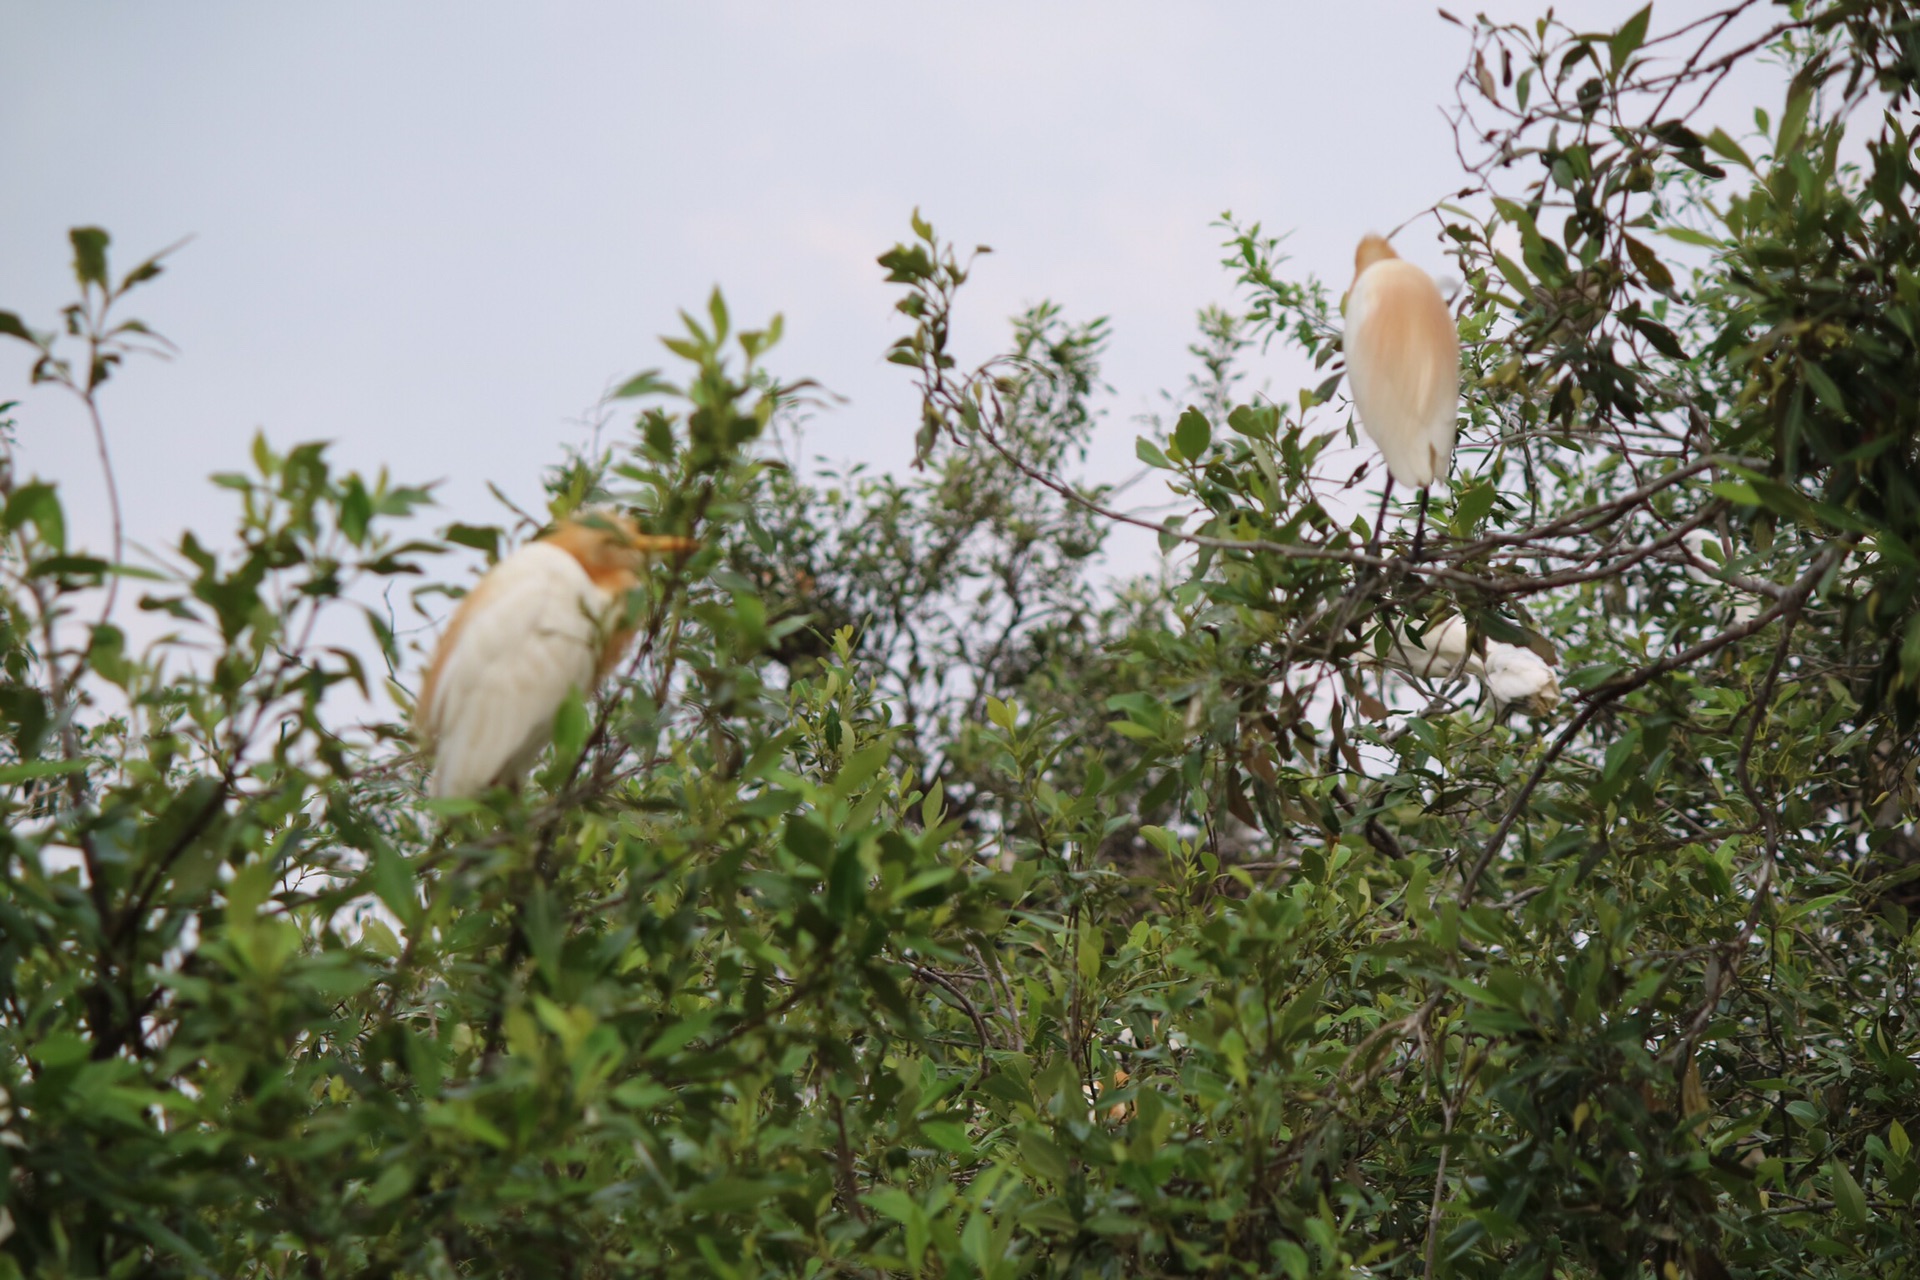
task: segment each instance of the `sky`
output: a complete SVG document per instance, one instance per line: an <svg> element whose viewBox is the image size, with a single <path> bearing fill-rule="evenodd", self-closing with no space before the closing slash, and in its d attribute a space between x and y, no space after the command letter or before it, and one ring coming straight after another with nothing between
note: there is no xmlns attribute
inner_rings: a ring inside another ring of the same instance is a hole
<svg viewBox="0 0 1920 1280"><path fill-rule="evenodd" d="M1461 183L1446 119L1468 36L1415 0L1171 4L1105 0L669 4L633 2L270 5L0 2L0 306L45 329L72 294L66 229L92 223L111 231L118 266L191 235L131 310L178 345L176 359L126 368L103 393L132 541L165 546L186 526L217 536L230 518L206 474L241 467L256 429L279 445L326 438L343 464L439 484L440 520L499 520L489 480L526 505L609 386L667 358L656 340L720 284L738 322L784 313L787 337L770 362L782 377L812 376L848 400L811 424L808 451L894 470L909 462L918 409L910 379L882 356L902 328L874 257L905 235L916 207L952 240L993 245L962 300L962 349L987 354L1012 313L1044 297L1113 323L1105 413L1087 472L1108 481L1133 473L1137 418L1186 379L1196 310L1234 296L1215 220L1225 211L1287 233L1294 265L1344 287L1359 234L1396 225ZM84 418L50 389L29 387L27 348L0 346L0 401L16 398L21 467L60 480L81 537L105 544L103 495ZM1306 376L1277 351L1254 363L1255 380L1288 397ZM1557 7L1581 25L1615 26L1638 5L1594 1ZM1447 266L1430 231L1403 234L1401 252L1438 273ZM1497 16L1531 18L1543 2L1480 5Z"/></svg>

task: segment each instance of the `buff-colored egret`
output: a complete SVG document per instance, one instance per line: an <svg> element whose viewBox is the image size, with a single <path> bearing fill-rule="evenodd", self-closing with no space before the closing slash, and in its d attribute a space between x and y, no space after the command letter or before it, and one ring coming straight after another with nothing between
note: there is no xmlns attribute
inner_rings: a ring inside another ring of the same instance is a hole
<svg viewBox="0 0 1920 1280"><path fill-rule="evenodd" d="M1364 429L1382 454L1389 471L1374 536L1377 540L1393 482L1421 491L1420 516L1411 555L1418 557L1430 484L1448 472L1455 442L1459 387L1459 344L1457 328L1437 285L1423 269L1400 258L1382 236L1369 234L1356 249L1354 279L1347 298L1344 346L1349 390Z"/></svg>
<svg viewBox="0 0 1920 1280"><path fill-rule="evenodd" d="M624 516L596 513L560 523L553 532L504 558L468 593L442 634L414 709L417 730L436 758L429 793L436 797L472 797L497 783L514 784L529 770L550 739L556 712L574 689L588 694L618 659L632 635L620 625L626 594L637 582L646 555L694 549L692 539L642 533Z"/></svg>

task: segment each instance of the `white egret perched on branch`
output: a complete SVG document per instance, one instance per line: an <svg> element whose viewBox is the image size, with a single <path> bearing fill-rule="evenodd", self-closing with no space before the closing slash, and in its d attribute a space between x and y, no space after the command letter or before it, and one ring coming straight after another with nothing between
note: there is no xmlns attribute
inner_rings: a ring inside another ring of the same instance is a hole
<svg viewBox="0 0 1920 1280"><path fill-rule="evenodd" d="M1428 622L1419 636L1415 636L1411 628L1395 640L1392 655L1395 665L1415 676L1430 679L1450 679L1462 673L1477 676L1483 675L1482 660L1471 650L1468 626L1459 616L1449 616L1441 620Z"/></svg>
<svg viewBox="0 0 1920 1280"><path fill-rule="evenodd" d="M415 706L415 726L436 760L429 794L442 798L475 796L496 783L514 783L530 769L551 736L555 714L573 689L587 695L617 660L632 636L621 624L626 593L636 585L646 555L693 549L697 544L688 538L643 534L624 516L595 513L560 523L553 532L499 561L464 598L440 639Z"/></svg>
<svg viewBox="0 0 1920 1280"><path fill-rule="evenodd" d="M1355 276L1347 300L1344 345L1349 389L1362 425L1386 461L1389 473L1374 534L1377 541L1393 482L1421 490L1420 515L1411 556L1418 558L1430 485L1448 472L1455 442L1459 387L1459 341L1456 326L1437 285L1423 269L1398 257L1384 237L1369 234L1361 240L1355 255Z"/></svg>
<svg viewBox="0 0 1920 1280"><path fill-rule="evenodd" d="M1529 648L1489 640L1487 645L1482 680L1496 707L1519 705L1529 714L1542 715L1560 703L1561 692L1552 668Z"/></svg>
<svg viewBox="0 0 1920 1280"><path fill-rule="evenodd" d="M1490 640L1486 642L1484 656L1474 651L1466 622L1456 615L1423 623L1419 636L1410 627L1394 639L1387 660L1407 674L1424 679L1449 680L1464 674L1478 678L1497 709L1518 705L1530 714L1545 714L1561 701L1561 692L1552 667L1529 648Z"/></svg>

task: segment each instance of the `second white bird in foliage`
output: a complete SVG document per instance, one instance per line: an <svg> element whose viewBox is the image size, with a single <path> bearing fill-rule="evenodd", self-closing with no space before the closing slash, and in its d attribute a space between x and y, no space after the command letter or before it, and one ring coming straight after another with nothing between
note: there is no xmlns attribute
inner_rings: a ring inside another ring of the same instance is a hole
<svg viewBox="0 0 1920 1280"><path fill-rule="evenodd" d="M1362 239L1355 256L1356 273L1347 301L1344 345L1348 385L1363 427L1381 452L1394 481L1410 488L1424 488L1447 474L1454 446L1459 389L1459 341L1454 321L1436 284L1422 268L1399 258L1384 238L1372 234Z"/></svg>
<svg viewBox="0 0 1920 1280"><path fill-rule="evenodd" d="M442 634L416 703L415 724L436 758L429 793L436 797L471 797L498 783L514 783L531 767L549 741L556 712L574 689L587 694L618 658L632 634L620 626L623 602L647 554L694 548L691 539L641 534L624 516L598 515L561 523L553 533L514 552L495 565L467 595Z"/></svg>
<svg viewBox="0 0 1920 1280"><path fill-rule="evenodd" d="M1496 707L1519 705L1530 714L1542 714L1560 703L1560 691L1553 668L1528 648L1496 641L1486 643L1484 659L1473 650L1467 625L1461 617L1452 616L1407 627L1394 641L1390 661L1398 668L1416 677L1445 680L1464 673L1479 678ZM1425 629L1417 636L1413 633L1416 625Z"/></svg>
<svg viewBox="0 0 1920 1280"><path fill-rule="evenodd" d="M1544 660L1527 648L1495 641L1488 641L1481 679L1496 706L1518 705L1531 714L1542 714L1559 704L1561 695L1553 670Z"/></svg>

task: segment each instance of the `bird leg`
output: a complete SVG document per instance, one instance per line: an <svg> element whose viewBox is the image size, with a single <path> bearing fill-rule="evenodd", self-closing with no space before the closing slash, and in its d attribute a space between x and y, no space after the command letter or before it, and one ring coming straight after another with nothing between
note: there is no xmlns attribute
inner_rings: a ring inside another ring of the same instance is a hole
<svg viewBox="0 0 1920 1280"><path fill-rule="evenodd" d="M1417 563L1421 553L1424 530L1424 520L1427 510L1430 489L1423 487L1420 493L1416 530L1409 556L1409 563Z"/></svg>
<svg viewBox="0 0 1920 1280"><path fill-rule="evenodd" d="M1385 480L1379 509L1365 553L1370 557L1375 554L1381 541L1389 498L1393 484L1393 477L1389 473Z"/></svg>

